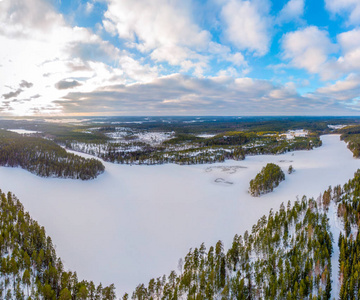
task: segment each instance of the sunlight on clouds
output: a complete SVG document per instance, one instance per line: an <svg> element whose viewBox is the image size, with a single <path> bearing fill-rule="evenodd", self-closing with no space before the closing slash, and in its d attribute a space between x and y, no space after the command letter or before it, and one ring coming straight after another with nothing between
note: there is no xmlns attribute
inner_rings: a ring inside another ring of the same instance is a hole
<svg viewBox="0 0 360 300"><path fill-rule="evenodd" d="M293 32L288 33L283 37L282 46L284 50L284 56L286 59L290 59L292 65L299 68L303 68L312 73L320 73L321 69L327 60L329 54L333 53L336 49L336 45L332 44L326 31L321 30L314 26L310 26L303 29Z"/></svg>
<svg viewBox="0 0 360 300"><path fill-rule="evenodd" d="M312 2L301 0L287 0L275 10L273 0L219 0L207 2L188 0L181 1L161 0L102 0L104 15L97 16L96 23L86 29L79 24L95 22L93 18L98 0L85 1L78 4L84 13L79 23L76 15L64 15L46 0L0 0L0 114L28 115L41 114L70 114L74 115L93 114L144 114L232 114L236 112L247 114L299 114L314 113L314 106L325 113L353 112L360 89L360 29L355 26L360 18L360 3L356 0L327 0L323 7L323 13L332 12L334 20L338 18L350 29L340 25L336 30L305 20ZM296 89L305 85L314 90L302 95Z"/></svg>
<svg viewBox="0 0 360 300"><path fill-rule="evenodd" d="M303 16L304 12L305 0L289 0L284 6L281 11L280 11L276 21L279 24L286 22L292 22L290 21L298 20Z"/></svg>
<svg viewBox="0 0 360 300"><path fill-rule="evenodd" d="M334 14L345 15L349 16L347 21L348 25L352 24L359 25L360 23L360 4L359 0L325 0L326 6L327 9Z"/></svg>
<svg viewBox="0 0 360 300"><path fill-rule="evenodd" d="M191 19L188 9L190 2L184 1L178 4L164 0L148 1L143 0L135 2L131 0L123 1L110 0L108 5L108 9L105 15L104 28L112 34L116 32L119 38L132 41L132 45L145 54L150 52L153 60L160 62L165 61L173 65L178 65L182 67L184 71L195 68L199 74L206 63L206 58L193 50L205 50L211 38L209 32L200 29Z"/></svg>
<svg viewBox="0 0 360 300"><path fill-rule="evenodd" d="M116 82L120 83L133 82L145 82L151 80L157 76L157 69L145 66L129 57L126 51L121 51L87 29L79 27L70 27L64 23L63 18L55 13L46 5L39 10L44 10L41 18L39 12L34 10L15 12L15 18L11 11L16 11L14 4L7 1L5 7L9 11L3 10L0 14L0 23L9 25L6 31L0 29L0 44L7 46L0 48L1 67L0 80L2 84L0 88L0 95L11 95L17 90L17 86L21 80L31 81L33 85L31 89L22 91L12 97L11 101L3 102L2 112L8 112L12 114L31 114L35 112L48 113L57 113L61 111L61 107L50 102L60 99L68 93L68 89L84 92L90 92L99 87ZM76 84L68 85L67 89L59 88L58 83L75 82L74 78L80 78ZM118 67L114 67L106 63L117 62ZM17 20L16 24L12 25L8 18ZM47 23L51 24L45 29L41 26ZM28 5L35 3L37 1L31 0ZM31 97L38 94L37 98Z"/></svg>
<svg viewBox="0 0 360 300"><path fill-rule="evenodd" d="M264 55L268 52L270 41L270 33L269 29L271 22L269 15L269 4L267 0L255 1L230 0L222 9L221 15L226 25L226 34L228 39L240 50L248 50L253 51L259 55Z"/></svg>

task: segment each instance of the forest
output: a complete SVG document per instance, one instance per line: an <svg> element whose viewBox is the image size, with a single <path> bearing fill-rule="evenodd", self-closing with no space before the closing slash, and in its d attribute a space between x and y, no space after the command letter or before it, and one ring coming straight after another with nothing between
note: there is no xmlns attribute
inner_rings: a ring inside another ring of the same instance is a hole
<svg viewBox="0 0 360 300"><path fill-rule="evenodd" d="M352 125L339 130L337 131L342 134L341 135L341 139L348 143L348 148L353 152L353 156L358 158L359 156L360 158L360 125Z"/></svg>
<svg viewBox="0 0 360 300"><path fill-rule="evenodd" d="M338 280L340 284L339 299L358 299L360 292L360 227L360 169L353 178L342 186L329 187L316 199L303 196L292 203L282 204L277 212L271 209L269 214L260 218L250 231L246 231L241 235L235 235L231 246L226 249L223 242L219 241L214 245L207 246L203 243L197 247L191 248L185 256L179 259L177 267L168 274L151 279L147 284L140 283L131 294L124 293L121 299L225 299L330 299L334 280ZM116 299L115 285L104 287L100 284L96 286L92 281L79 280L75 272L65 270L63 263L57 256L55 248L50 237L46 235L45 229L32 219L19 200L12 193L5 194L0 192L0 256L0 299ZM331 259L334 254L334 247L338 247L339 278L333 276ZM341 227L341 232L338 240L334 241L331 227L329 221L333 217ZM330 211L336 211L335 216L331 215Z"/></svg>
<svg viewBox="0 0 360 300"><path fill-rule="evenodd" d="M78 278L76 272L65 271L61 259L57 256L55 248L50 237L46 235L45 229L32 219L19 200L11 193L6 194L0 191L0 225L1 230L0 239L0 299L9 300L16 299L18 300L23 299L32 300L39 299L52 300L59 299L63 300L82 299L101 299L112 300L116 298L114 285L104 287L100 284L96 286L92 281L80 280Z"/></svg>
<svg viewBox="0 0 360 300"><path fill-rule="evenodd" d="M270 154L278 154L296 150L309 150L322 145L319 134L331 132L327 125L333 119L315 118L283 118L263 117L259 118L249 117L217 117L216 119L208 117L197 118L193 120L185 117L143 118L119 117L100 119L94 118L74 123L56 123L52 121L30 120L0 120L0 126L6 129L15 128L20 128L37 131L36 137L41 137L53 141L62 147L96 156L106 161L124 164L161 164L166 163L189 164L198 164L220 162L228 159L241 160L247 155ZM299 137L289 140L280 136L288 130L301 128L309 131L308 136ZM160 135L170 133L169 138L155 143L151 140L143 140L141 136L152 135ZM344 123L357 122L357 119L334 119ZM202 136L203 132L209 136Z"/></svg>
<svg viewBox="0 0 360 300"><path fill-rule="evenodd" d="M356 173L354 178L348 181L342 188L340 186L336 187L337 216L342 220L343 228L338 241L338 246L340 250L339 261L341 289L340 292L340 299L359 299L360 295L360 280L359 276L360 268L360 169Z"/></svg>
<svg viewBox="0 0 360 300"><path fill-rule="evenodd" d="M207 250L203 243L199 248L191 249L184 259L179 262L178 275L174 270L167 276L151 279L146 287L142 284L138 286L132 295L132 299L329 299L331 288L331 263L332 243L326 216L315 200L304 197L301 201L296 201L292 207L289 202L286 207L282 204L279 211L275 213L272 210L268 216L263 216L253 227L251 233L246 231L243 236L235 236L231 248L226 251L221 240Z"/></svg>
<svg viewBox="0 0 360 300"><path fill-rule="evenodd" d="M226 251L221 240L208 248L203 243L197 248L190 249L185 258L179 260L178 272L172 271L169 275L151 279L147 285L139 284L131 296L131 299L282 299L329 299L331 288L330 279L332 244L327 218L322 204L314 200L304 197L291 206L290 201L286 207L282 204L279 211L275 213L271 210L268 216L264 216L255 224L250 232L245 232L243 236L235 235L231 248ZM44 229L25 212L21 203L14 195L1 193L0 214L1 227L0 244L1 264L0 299L115 299L115 287L111 285L107 287L95 286L93 282L78 279L75 272L65 271L61 259L57 257L51 238L47 236ZM130 299L128 294L124 294L123 299Z"/></svg>
<svg viewBox="0 0 360 300"><path fill-rule="evenodd" d="M172 271L165 275L153 278L147 283L141 283L129 294L119 291L116 296L114 284L104 288L101 284L77 278L76 272L66 270L56 251L51 239L37 222L31 218L14 194L0 192L0 275L0 299L72 299L115 299L122 295L121 299L172 299L330 299L335 279L340 284L339 299L360 299L360 170L343 186L328 187L317 199L304 197L281 205L279 210L271 210L267 216L263 216L250 230L234 236L232 244L227 248L222 240L213 245L201 244L190 249L179 261ZM198 137L193 134L175 132L173 136L157 145L142 144L131 151L119 151L120 141L110 142L105 130L98 129L88 132L96 132L91 142L83 128L64 126L63 138L43 133L35 136L24 136L4 130L0 130L0 164L4 166L19 166L41 176L64 177L82 179L92 179L105 170L101 162L94 159L88 160L69 153L57 144L67 143L69 148L91 143L97 147L87 148L84 152L96 150L97 155L111 161L121 163L143 163L148 164L170 162L185 164L221 161L228 158L243 159L248 155L267 153L281 153L297 149L310 149L322 145L316 129L306 137L297 137L289 140L281 137L281 132L271 131L227 131L207 137ZM253 179L254 194L259 195L273 189L285 176L278 166L273 165L262 171ZM349 145L355 156L360 145L360 125L336 130ZM334 217L341 228L339 239L334 240L329 220ZM334 249L338 249L339 278L332 274ZM336 216L330 215L333 207ZM312 128L323 127L313 124Z"/></svg>
<svg viewBox="0 0 360 300"><path fill-rule="evenodd" d="M174 138L165 141L158 145L153 145L137 141L115 141L103 144L69 142L66 146L70 149L95 155L106 161L124 164L147 164L147 165L168 163L187 164L202 164L207 163L222 162L227 159L240 160L245 159L246 155L273 154L279 154L291 151L300 150L310 150L321 145L320 137L316 134L310 134L306 137L295 137L294 139L288 140L277 133L268 133L240 132L236 131L234 132L224 132L213 137L205 138L200 137L190 134L176 134Z"/></svg>
<svg viewBox="0 0 360 300"><path fill-rule="evenodd" d="M268 163L256 176L255 178L250 181L249 191L251 195L257 197L261 195L261 194L265 194L271 192L279 185L281 181L285 180L285 174L278 165L272 163Z"/></svg>
<svg viewBox="0 0 360 300"><path fill-rule="evenodd" d="M0 130L0 165L10 167L20 167L42 177L54 177L87 180L95 178L104 171L105 167L99 160L93 159L88 159L69 153L53 141L39 137L33 137L25 136L12 132Z"/></svg>

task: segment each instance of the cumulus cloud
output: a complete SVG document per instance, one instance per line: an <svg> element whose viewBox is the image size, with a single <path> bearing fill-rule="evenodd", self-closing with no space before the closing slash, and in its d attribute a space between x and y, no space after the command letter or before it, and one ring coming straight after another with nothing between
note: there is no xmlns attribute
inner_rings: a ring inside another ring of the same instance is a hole
<svg viewBox="0 0 360 300"><path fill-rule="evenodd" d="M67 92L64 87L74 87L74 83L60 83L65 78L81 78L81 88L83 92L89 92L101 86L115 82L122 83L142 82L152 80L157 74L157 68L151 67L139 61L129 63L132 59L130 54L125 50L120 50L107 41L102 40L100 36L85 28L79 27L72 27L66 23L61 14L57 13L47 0L5 0L0 3L0 44L7 47L0 47L0 54L2 69L0 76L0 95L7 97L21 96L15 110L19 114L32 114L35 107L49 107L49 113L60 112L61 107L51 101L61 98ZM32 99L31 103L21 105L21 100ZM10 107L14 108L15 104L2 104L6 107L3 111ZM15 90L21 80L20 87L23 91ZM33 94L41 95L36 98L31 98ZM21 78L32 78L30 82ZM7 87L11 87L10 92Z"/></svg>
<svg viewBox="0 0 360 300"><path fill-rule="evenodd" d="M324 97L333 99L339 101L347 101L352 103L354 99L358 99L359 102L360 88L360 74L350 74L344 79L336 81L334 84L330 84L324 87L322 87L316 90L315 94L320 95Z"/></svg>
<svg viewBox="0 0 360 300"><path fill-rule="evenodd" d="M49 2L50 1L38 0L3 0L0 4L0 34L15 38L20 37L32 37L34 34L34 30L44 33L48 32L60 25L64 24L63 17L55 12Z"/></svg>
<svg viewBox="0 0 360 300"><path fill-rule="evenodd" d="M321 30L314 26L310 26L303 29L285 34L282 41L282 45L284 52L284 58L289 59L292 66L305 69L311 73L321 73L323 67L328 60L328 56L336 50L336 46L330 40L328 36L328 32L324 30Z"/></svg>
<svg viewBox="0 0 360 300"><path fill-rule="evenodd" d="M6 93L2 94L2 96L4 99L8 99L17 97L18 96L24 91L23 88L30 88L34 85L33 84L24 80L22 80L19 85L19 88L14 91L13 91Z"/></svg>
<svg viewBox="0 0 360 300"><path fill-rule="evenodd" d="M332 66L337 72L341 75L345 74L349 72L360 71L360 29L359 28L349 31L345 32L338 35L337 39L339 44L341 48L342 54Z"/></svg>
<svg viewBox="0 0 360 300"><path fill-rule="evenodd" d="M8 99L16 97L22 93L24 91L21 89L17 89L16 91L3 94L2 93L2 97L5 99Z"/></svg>
<svg viewBox="0 0 360 300"><path fill-rule="evenodd" d="M68 89L72 89L73 88L81 85L82 84L75 80L61 80L55 84L55 87L60 90Z"/></svg>
<svg viewBox="0 0 360 300"><path fill-rule="evenodd" d="M191 18L191 2L186 0L180 2L165 0L140 0L136 1L128 0L119 1L113 0L109 0L108 7L103 24L104 28L113 35L117 35L126 41L129 47L134 47L144 53L151 53L151 57L158 62L167 62L172 65L180 65L185 69L188 67L196 67L197 63L204 64L201 54L195 53L206 49L211 39L210 32L201 29Z"/></svg>
<svg viewBox="0 0 360 300"><path fill-rule="evenodd" d="M302 68L313 74L319 74L322 80L335 80L351 73L356 73L360 72L360 29L356 28L352 30L340 33L336 37L336 44L331 42L326 31L313 26L304 29L289 33L284 36L282 40L283 54L283 58L291 60L289 65L281 64L274 67L278 68L291 67Z"/></svg>
<svg viewBox="0 0 360 300"><path fill-rule="evenodd" d="M268 51L271 39L271 33L269 29L271 27L272 21L269 14L269 2L266 0L251 1L237 0L229 0L223 7L221 11L221 16L225 26L225 35L230 42L240 50L248 50L257 54L258 55L265 55Z"/></svg>
<svg viewBox="0 0 360 300"><path fill-rule="evenodd" d="M284 59L288 61L287 67L303 68L312 74L319 74L324 79L344 77L332 85L328 85L304 96L298 94L293 84L278 84L268 80L261 80L245 77L251 69L249 56L260 56L268 53L271 41L273 25L300 19L304 11L304 0L288 0L276 18L270 16L270 0L219 0L211 3L213 11L205 11L198 17L199 11L207 6L203 2L162 0L107 0L107 7L102 24L94 29L72 26L51 5L51 0L2 0L0 4L0 45L7 45L0 48L1 69L0 76L0 113L14 113L22 115L40 113L135 114L245 114L309 114L320 111L339 112L352 101L356 102L358 90L358 74L360 70L360 32L358 28L337 35L337 46L332 43L327 32L314 26L310 26L284 35L281 41ZM101 38L102 33L109 33L120 40L114 44ZM91 14L96 1L92 0L80 7ZM335 13L343 13L344 8L328 4ZM209 18L209 14L213 23L211 29L202 18ZM262 58L257 57L260 66ZM188 76L179 73L192 74Z"/></svg>
<svg viewBox="0 0 360 300"><path fill-rule="evenodd" d="M25 88L31 88L33 85L33 83L28 82L24 80L23 79L19 85L20 87Z"/></svg>
<svg viewBox="0 0 360 300"><path fill-rule="evenodd" d="M352 24L355 25L359 25L360 23L360 2L357 0L325 0L326 7L331 13L340 15L344 15L348 17L348 22L347 20L348 25Z"/></svg>
<svg viewBox="0 0 360 300"><path fill-rule="evenodd" d="M289 0L284 6L280 12L279 13L276 21L279 24L296 20L298 20L303 16L304 12L305 0Z"/></svg>

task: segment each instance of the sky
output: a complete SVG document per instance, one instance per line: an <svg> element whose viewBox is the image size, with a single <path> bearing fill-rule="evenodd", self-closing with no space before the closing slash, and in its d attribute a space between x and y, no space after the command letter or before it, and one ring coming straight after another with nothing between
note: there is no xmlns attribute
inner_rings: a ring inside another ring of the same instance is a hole
<svg viewBox="0 0 360 300"><path fill-rule="evenodd" d="M360 0L352 0L156 0L0 0L0 116L100 116L224 115L360 115Z"/></svg>

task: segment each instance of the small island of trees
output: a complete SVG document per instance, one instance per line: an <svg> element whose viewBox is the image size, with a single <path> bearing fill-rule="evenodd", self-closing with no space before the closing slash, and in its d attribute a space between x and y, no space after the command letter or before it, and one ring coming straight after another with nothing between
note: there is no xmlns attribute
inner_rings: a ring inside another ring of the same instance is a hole
<svg viewBox="0 0 360 300"><path fill-rule="evenodd" d="M249 191L251 195L257 197L263 194L271 192L276 187L280 184L279 183L285 179L285 174L278 165L272 163L268 163L256 176L253 180L250 181L250 186Z"/></svg>

